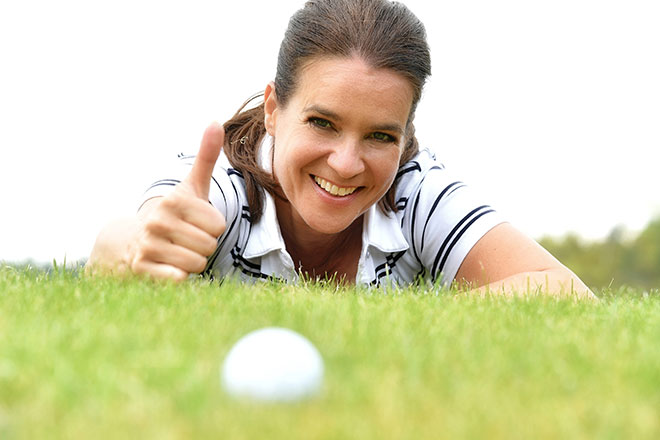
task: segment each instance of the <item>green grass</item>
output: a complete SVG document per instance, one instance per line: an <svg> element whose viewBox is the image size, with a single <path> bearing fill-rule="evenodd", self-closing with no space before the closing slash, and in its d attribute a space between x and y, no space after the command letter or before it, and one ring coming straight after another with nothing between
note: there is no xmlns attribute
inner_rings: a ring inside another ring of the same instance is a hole
<svg viewBox="0 0 660 440"><path fill-rule="evenodd" d="M229 439L446 438L532 439L547 438L660 438L660 295L630 290L597 293L603 298L598 304L538 297L525 299L473 298L448 290L436 295L415 288L391 294L309 284L295 287L274 283L249 287L228 283L211 285L201 280L178 285L140 280L92 279L65 273L50 274L4 269L0 271L0 438L225 438ZM274 325L290 328L308 336L325 358L326 375L322 395L310 401L294 404L271 405L233 401L220 388L219 369L225 354L240 337L253 329Z"/></svg>

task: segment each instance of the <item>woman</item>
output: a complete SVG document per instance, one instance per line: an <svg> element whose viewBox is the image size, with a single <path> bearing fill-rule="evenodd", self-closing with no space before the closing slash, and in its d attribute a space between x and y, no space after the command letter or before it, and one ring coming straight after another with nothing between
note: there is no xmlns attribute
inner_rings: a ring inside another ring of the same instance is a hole
<svg viewBox="0 0 660 440"><path fill-rule="evenodd" d="M246 110L246 105L223 127L214 123L205 131L197 157L181 157L182 169L149 187L136 217L111 223L100 233L88 263L91 268L129 271L154 277L183 280L193 273L206 273L221 277L232 275L245 279L276 278L294 281L300 274L372 285L406 285L420 279L448 284L454 281L465 286L507 293L535 290L592 297L590 290L571 272L535 242L519 232L435 161L428 150L419 150L414 134L413 119L422 88L430 73L430 56L423 25L405 6L386 0L311 0L292 17L280 49L275 80L267 85L260 105Z"/></svg>

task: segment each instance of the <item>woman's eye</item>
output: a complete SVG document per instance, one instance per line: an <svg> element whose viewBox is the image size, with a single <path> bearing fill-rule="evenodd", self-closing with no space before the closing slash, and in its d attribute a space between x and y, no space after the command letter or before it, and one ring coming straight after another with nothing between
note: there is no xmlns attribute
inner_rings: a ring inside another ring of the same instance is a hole
<svg viewBox="0 0 660 440"><path fill-rule="evenodd" d="M320 128L331 128L332 126L331 122L327 120L320 118L313 117L308 120L312 125L313 125Z"/></svg>
<svg viewBox="0 0 660 440"><path fill-rule="evenodd" d="M379 132L375 132L370 135L372 138L378 141L383 142L394 142L397 140L393 137L385 133Z"/></svg>

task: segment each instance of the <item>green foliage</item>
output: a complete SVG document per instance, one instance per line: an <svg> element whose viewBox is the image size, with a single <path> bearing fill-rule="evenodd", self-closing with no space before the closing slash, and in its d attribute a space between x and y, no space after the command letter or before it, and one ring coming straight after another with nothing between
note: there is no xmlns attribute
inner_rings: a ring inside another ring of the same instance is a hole
<svg viewBox="0 0 660 440"><path fill-rule="evenodd" d="M0 269L0 438L229 438L233 439L438 438L541 439L570 438L660 438L660 295L628 288L597 291L602 300L596 303L554 299L542 296L515 299L477 298L454 291L431 292L418 287L392 292L311 283L294 286L273 282L247 286L226 281L219 285L200 280L177 284L136 279L90 278L78 272L4 269ZM326 363L325 391L316 399L292 405L266 405L232 400L221 390L218 371L229 348L245 333L264 326L283 326L304 334L317 346Z"/></svg>
<svg viewBox="0 0 660 440"><path fill-rule="evenodd" d="M622 228L615 228L605 240L596 242L585 242L575 235L570 234L560 239L546 237L540 240L541 244L585 281L586 284L593 288L633 286L648 290L653 289L660 289L660 217L652 222L634 239L625 239Z"/></svg>

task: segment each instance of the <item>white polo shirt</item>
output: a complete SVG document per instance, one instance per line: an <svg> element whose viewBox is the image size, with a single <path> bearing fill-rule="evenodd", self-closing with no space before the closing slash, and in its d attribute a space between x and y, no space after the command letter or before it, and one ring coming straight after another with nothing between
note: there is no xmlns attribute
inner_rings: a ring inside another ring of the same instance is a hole
<svg viewBox="0 0 660 440"><path fill-rule="evenodd" d="M479 239L495 226L502 222L500 215L476 195L461 181L457 179L440 164L429 150L422 150L412 160L401 166L396 177L397 187L395 200L398 212L385 215L375 204L364 215L362 239L363 243L355 282L360 285L402 287L421 279L446 286L452 282L463 260ZM266 191L263 215L258 222L253 223L250 217L244 180L241 173L231 167L223 152L215 167L209 195L210 203L225 216L227 227L209 261L205 272L216 278L234 276L246 281L275 278L295 283L300 273L287 250L280 230L273 198ZM195 157L179 155L179 166L166 179L158 180L145 192L143 200L165 195L189 173ZM260 153L261 164L268 170L272 153L272 138L266 135Z"/></svg>

